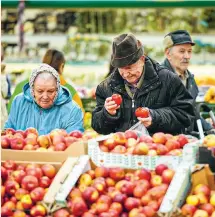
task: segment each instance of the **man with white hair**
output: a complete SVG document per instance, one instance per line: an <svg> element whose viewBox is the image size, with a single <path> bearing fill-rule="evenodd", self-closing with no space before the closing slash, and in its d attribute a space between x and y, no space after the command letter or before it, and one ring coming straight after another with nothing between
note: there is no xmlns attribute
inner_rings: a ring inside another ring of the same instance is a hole
<svg viewBox="0 0 215 217"><path fill-rule="evenodd" d="M171 32L166 35L163 42L165 55L166 58L163 64L165 66L171 71L178 75L184 85L188 91L191 95L194 101L193 103L195 104L195 101L198 94L198 88L196 83L194 79L194 75L190 73L188 69L191 57L192 57L192 48L195 44L192 39L188 32L185 30L177 30L172 32ZM203 126L203 129L206 131L212 130L212 126L208 123L201 117L201 121ZM197 130L197 124L193 129ZM199 114L196 114L198 119Z"/></svg>

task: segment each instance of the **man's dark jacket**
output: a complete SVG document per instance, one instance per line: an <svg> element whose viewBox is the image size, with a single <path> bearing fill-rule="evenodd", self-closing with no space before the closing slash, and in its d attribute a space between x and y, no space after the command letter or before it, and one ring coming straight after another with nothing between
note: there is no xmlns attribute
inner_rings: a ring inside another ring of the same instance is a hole
<svg viewBox="0 0 215 217"><path fill-rule="evenodd" d="M193 121L194 117L194 113L192 104L193 102L192 98L180 80L179 77L157 63L156 63L146 56L145 65L145 70L144 80L141 88L136 91L133 100L131 98L126 92L124 82L117 69L107 78L103 82L98 85L96 92L96 97L97 105L93 112L92 122L92 126L98 133L107 134L114 132L127 130L138 121L135 115L135 109L139 107L147 107L150 109L150 113L152 117L152 125L147 128L150 134L157 132L162 132L176 134L184 132L186 127L188 127ZM104 107L105 99L115 93L122 95L123 101L118 111L117 109L117 114L113 116L108 113Z"/></svg>
<svg viewBox="0 0 215 217"><path fill-rule="evenodd" d="M188 76L187 81L186 88L191 95L193 99L193 104L195 108L195 104L196 98L198 95L198 87L195 81L194 76L195 75L191 74L188 70ZM195 114L196 118L197 119L201 118L201 122L204 130L207 131L211 130L212 126L208 123L201 117L200 118L200 114L196 114L198 113L195 111L196 115ZM172 67L168 59L165 59L164 63L162 65L168 68L168 69L176 74L175 70ZM198 131L196 121L194 124L194 130L197 131Z"/></svg>

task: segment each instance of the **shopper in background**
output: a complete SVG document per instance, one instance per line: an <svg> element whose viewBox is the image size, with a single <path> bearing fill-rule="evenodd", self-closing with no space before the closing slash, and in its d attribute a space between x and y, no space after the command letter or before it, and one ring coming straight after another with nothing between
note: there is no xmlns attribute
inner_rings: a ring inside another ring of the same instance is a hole
<svg viewBox="0 0 215 217"><path fill-rule="evenodd" d="M65 81L64 76L63 78L63 73L65 62L65 58L62 52L59 51L54 49L48 49L45 54L42 62L47 64L53 67L60 75L60 79L61 85L65 86L69 90L73 100L80 106L83 111L83 105L81 99L78 94L74 87L73 87ZM10 111L11 106L12 102L16 95L17 95L22 92L23 88L26 83L28 83L28 79L27 79L17 84L17 85L11 98L8 105L8 111Z"/></svg>
<svg viewBox="0 0 215 217"><path fill-rule="evenodd" d="M183 84L186 88L193 98L193 103L195 107L195 101L198 94L198 88L194 78L194 76L188 69L190 62L190 61L192 54L192 48L195 44L186 30L177 30L167 34L164 38L164 41L163 41L165 53L166 58L163 64L165 66L171 71L178 75ZM201 117L201 121L203 126L203 128L206 132L212 129L212 126ZM196 122L194 125L194 131L198 131ZM199 114L196 114L196 119L198 119ZM188 130L192 131L193 127L192 127Z"/></svg>
<svg viewBox="0 0 215 217"><path fill-rule="evenodd" d="M148 130L150 134L157 132L162 132L176 134L184 132L186 127L190 126L194 118L194 113L192 103L193 102L192 98L178 77L148 57L144 55L144 49L140 41L132 34L122 34L113 39L112 50L111 63L116 69L113 73L100 84L97 86L96 95L97 104L95 110L93 111L92 126L98 133L107 134L114 132L127 130L139 120ZM137 118L135 115L135 110L139 107L147 107L149 111L149 117L145 118ZM112 99L112 94L117 93L122 96L122 103L118 106Z"/></svg>
<svg viewBox="0 0 215 217"><path fill-rule="evenodd" d="M79 106L72 100L71 95L67 88L60 85L60 80L58 72L53 68L47 64L43 64L35 69L30 76L29 83L26 84L23 89L23 93L19 94L14 100L12 104L11 109L8 120L5 125L5 128L12 128L16 130L25 130L30 127L33 127L37 129L40 135L50 133L54 129L65 129L68 133L72 131L77 130L83 131L83 114Z"/></svg>
<svg viewBox="0 0 215 217"><path fill-rule="evenodd" d="M6 99L8 95L8 83L6 78L5 69L5 65L3 64L1 64L1 131L4 127L5 121L7 120L8 116L6 105Z"/></svg>

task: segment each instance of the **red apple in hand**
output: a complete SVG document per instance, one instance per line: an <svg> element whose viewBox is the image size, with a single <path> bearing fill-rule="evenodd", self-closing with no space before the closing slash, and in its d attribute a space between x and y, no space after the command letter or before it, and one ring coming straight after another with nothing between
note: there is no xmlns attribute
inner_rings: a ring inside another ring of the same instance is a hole
<svg viewBox="0 0 215 217"><path fill-rule="evenodd" d="M115 101L116 104L119 105L122 103L122 99L121 95L117 94L113 94L112 96L112 100Z"/></svg>
<svg viewBox="0 0 215 217"><path fill-rule="evenodd" d="M140 107L136 109L135 112L136 117L145 118L149 117L150 114L148 109L143 107Z"/></svg>

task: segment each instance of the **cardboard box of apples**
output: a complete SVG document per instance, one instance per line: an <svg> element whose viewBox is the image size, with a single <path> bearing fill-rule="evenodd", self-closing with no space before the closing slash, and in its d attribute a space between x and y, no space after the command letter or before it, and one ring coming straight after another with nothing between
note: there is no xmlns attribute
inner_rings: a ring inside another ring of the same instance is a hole
<svg viewBox="0 0 215 217"><path fill-rule="evenodd" d="M15 217L40 216L47 216L47 209L41 203L49 187L54 179L57 172L61 166L60 162L56 163L38 162L37 163L31 162L19 162L11 160L2 162L1 168L1 217L7 217L11 216Z"/></svg>
<svg viewBox="0 0 215 217"><path fill-rule="evenodd" d="M166 163L171 164L173 168L177 168L177 167L182 160L188 162L195 164L197 160L198 156L199 145L200 141L192 137L187 136L183 135L174 136L170 134L165 134L161 132L155 133L152 137L148 135L138 135L137 131L130 130L125 131L127 132L119 132L106 136L102 136L88 141L88 154L91 158L94 163L99 166L105 165L106 166L114 166L134 168L136 169L144 167L150 169L154 169L156 165L162 163Z"/></svg>
<svg viewBox="0 0 215 217"><path fill-rule="evenodd" d="M179 215L182 217L190 216L188 217L214 217L215 215L215 177L213 173L209 169L208 165L198 164L200 165L196 165L193 169L193 172L191 178L189 182L190 184L190 188L187 194L185 195L183 203L180 210L177 212L181 214Z"/></svg>
<svg viewBox="0 0 215 217"><path fill-rule="evenodd" d="M18 130L16 131L12 129L7 129L1 132L2 136L1 137L1 142L2 154L5 160L9 160L11 155L16 155L21 157L17 160L22 160L23 153L30 158L27 159L32 160L32 155L35 160L41 161L41 155L45 162L50 154L53 155L53 152L58 153L60 157L62 154L62 158L65 158L64 155L70 156L74 156L74 157L82 155L87 154L87 140L93 138L97 136L96 132L92 130L86 130L83 134L79 131L74 131L68 134L65 130L60 129L56 129L51 132L47 135L38 135L36 128L29 128L24 131Z"/></svg>
<svg viewBox="0 0 215 217"><path fill-rule="evenodd" d="M52 201L56 206L56 207L61 206L61 207L53 211L52 216L57 217L65 216L66 217L152 217L166 215L167 213L161 212L161 207L169 206L168 199L166 202L165 195L172 189L171 185L175 182L181 183L178 174L177 176L178 170L175 171L167 165L161 164L156 167L155 170L139 169L136 170L132 169L125 169L117 167L97 167L88 161L85 161L85 165L78 167L78 163L75 171L71 171L70 175L76 178L79 174L79 177L76 183L70 183L70 186L65 185L61 186L58 193L54 197L54 201ZM60 205L65 204L64 208Z"/></svg>

